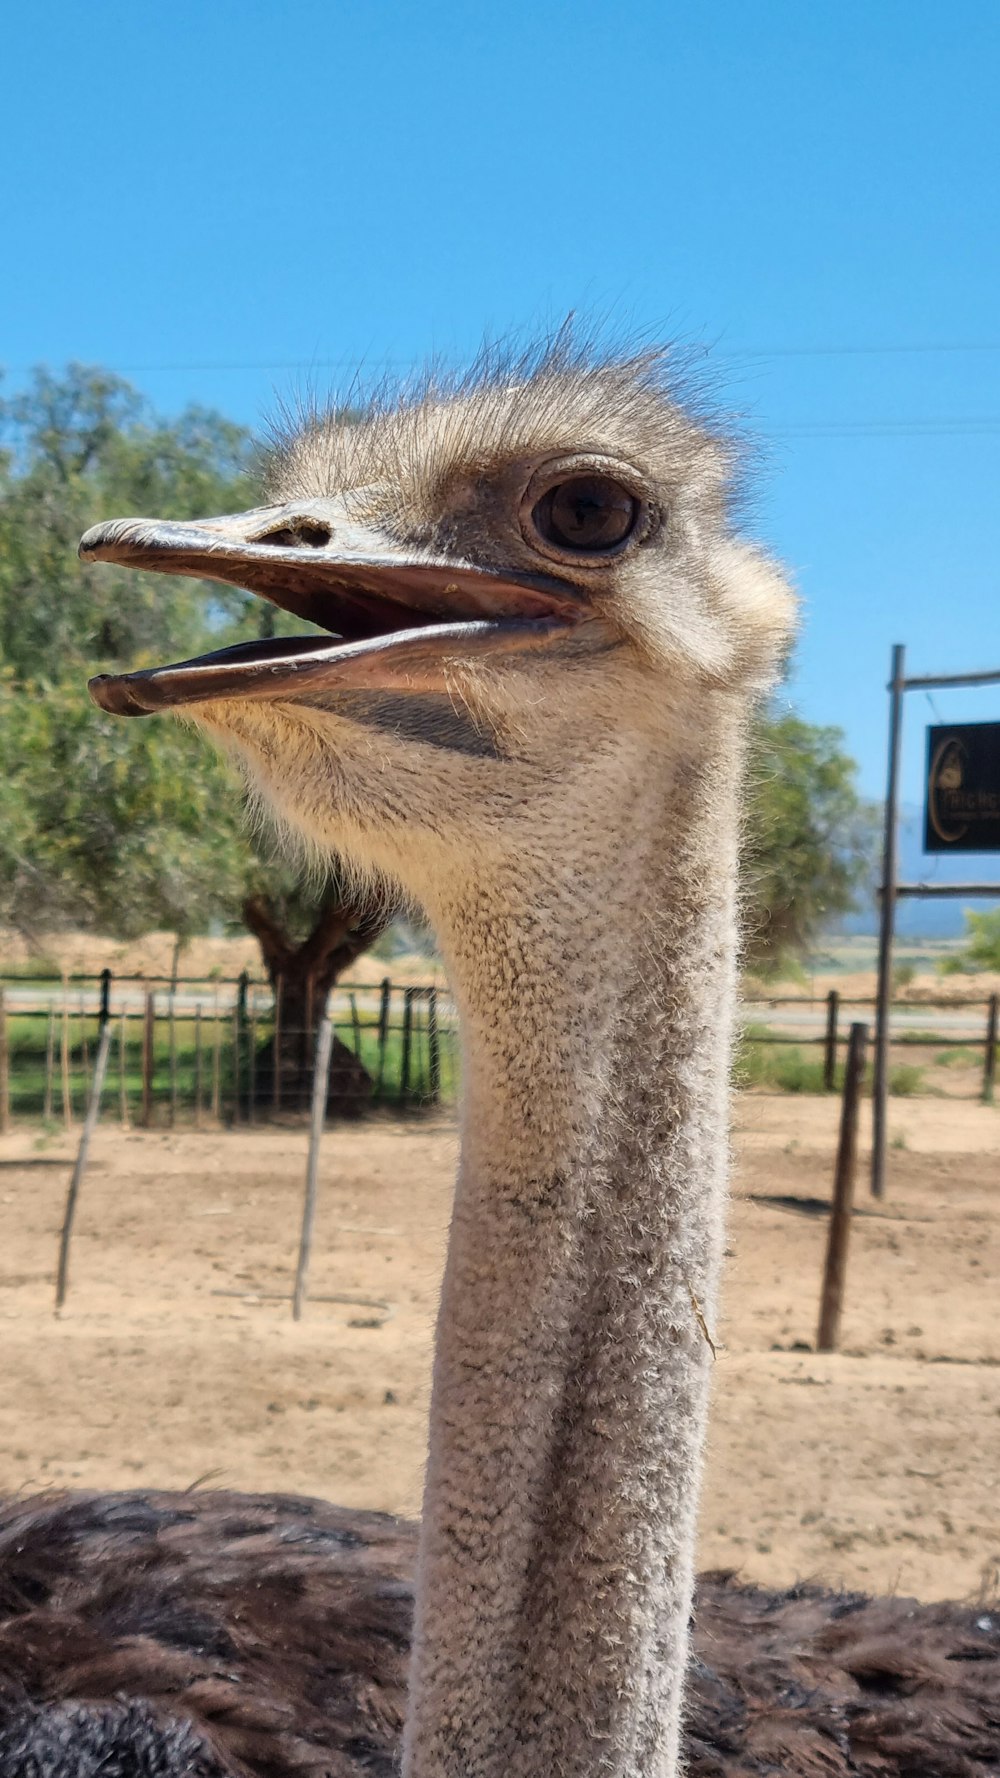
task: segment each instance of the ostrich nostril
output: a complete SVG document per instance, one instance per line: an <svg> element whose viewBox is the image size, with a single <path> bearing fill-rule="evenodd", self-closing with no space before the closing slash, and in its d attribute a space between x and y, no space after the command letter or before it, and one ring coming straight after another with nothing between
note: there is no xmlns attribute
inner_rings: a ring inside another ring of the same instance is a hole
<svg viewBox="0 0 1000 1778"><path fill-rule="evenodd" d="M254 541L271 547L290 548L325 548L331 541L332 533L329 527L309 521L303 521L270 532Z"/></svg>

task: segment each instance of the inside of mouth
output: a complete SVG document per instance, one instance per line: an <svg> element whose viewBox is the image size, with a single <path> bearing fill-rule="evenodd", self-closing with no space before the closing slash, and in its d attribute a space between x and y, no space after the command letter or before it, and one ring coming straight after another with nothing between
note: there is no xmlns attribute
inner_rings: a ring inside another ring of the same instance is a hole
<svg viewBox="0 0 1000 1778"><path fill-rule="evenodd" d="M449 628L438 616L399 606L400 623L368 629L352 623L339 625L337 633L308 634L263 638L231 645L186 660L114 677L145 679L162 674L259 665L277 666L323 655L334 655L347 644L381 640L388 635ZM488 620L464 620L467 628L480 629L489 627Z"/></svg>
<svg viewBox="0 0 1000 1778"><path fill-rule="evenodd" d="M319 590L310 589L307 606L281 596L281 589L255 587L251 590L282 609L296 611L327 631L330 636L344 642L367 641L399 631L419 629L440 621L439 617L390 598L369 596L355 587L335 585Z"/></svg>

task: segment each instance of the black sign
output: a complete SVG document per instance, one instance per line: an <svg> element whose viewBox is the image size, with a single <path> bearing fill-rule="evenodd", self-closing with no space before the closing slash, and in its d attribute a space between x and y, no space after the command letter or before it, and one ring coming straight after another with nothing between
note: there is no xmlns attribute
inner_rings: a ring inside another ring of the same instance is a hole
<svg viewBox="0 0 1000 1778"><path fill-rule="evenodd" d="M924 848L925 852L1000 852L1000 722L928 727L927 783Z"/></svg>

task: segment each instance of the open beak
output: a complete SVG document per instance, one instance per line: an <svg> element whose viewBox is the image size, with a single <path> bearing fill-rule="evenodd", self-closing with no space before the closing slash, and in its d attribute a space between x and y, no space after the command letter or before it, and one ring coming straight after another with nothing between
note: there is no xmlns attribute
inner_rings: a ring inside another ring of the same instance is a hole
<svg viewBox="0 0 1000 1778"><path fill-rule="evenodd" d="M183 662L123 675L100 675L89 682L97 705L116 714L139 715L222 698L267 698L300 701L333 688L446 690L448 662L540 648L588 613L580 591L552 576L498 570L401 548L346 519L339 502L317 500L304 507L271 506L236 515L188 523L135 518L105 522L87 531L78 548L82 559L236 584L325 629L330 635L272 639L238 645Z"/></svg>

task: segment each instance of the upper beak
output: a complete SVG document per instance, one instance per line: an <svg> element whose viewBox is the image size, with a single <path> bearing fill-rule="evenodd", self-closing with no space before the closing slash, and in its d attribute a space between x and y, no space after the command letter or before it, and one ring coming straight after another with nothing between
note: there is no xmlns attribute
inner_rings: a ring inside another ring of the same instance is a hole
<svg viewBox="0 0 1000 1778"><path fill-rule="evenodd" d="M291 507L274 506L192 523L141 519L112 520L89 529L78 548L82 559L234 583L325 629L338 641L309 637L245 645L172 666L128 675L102 675L90 682L92 695L104 707L128 715L221 696L285 696L339 685L416 683L424 683L432 660L435 685L443 683L440 645L459 631L474 653L488 634L502 630L506 641L520 647L536 643L553 625L561 629L584 615L583 599L574 587L547 575L495 569L403 547L346 519L338 501Z"/></svg>

